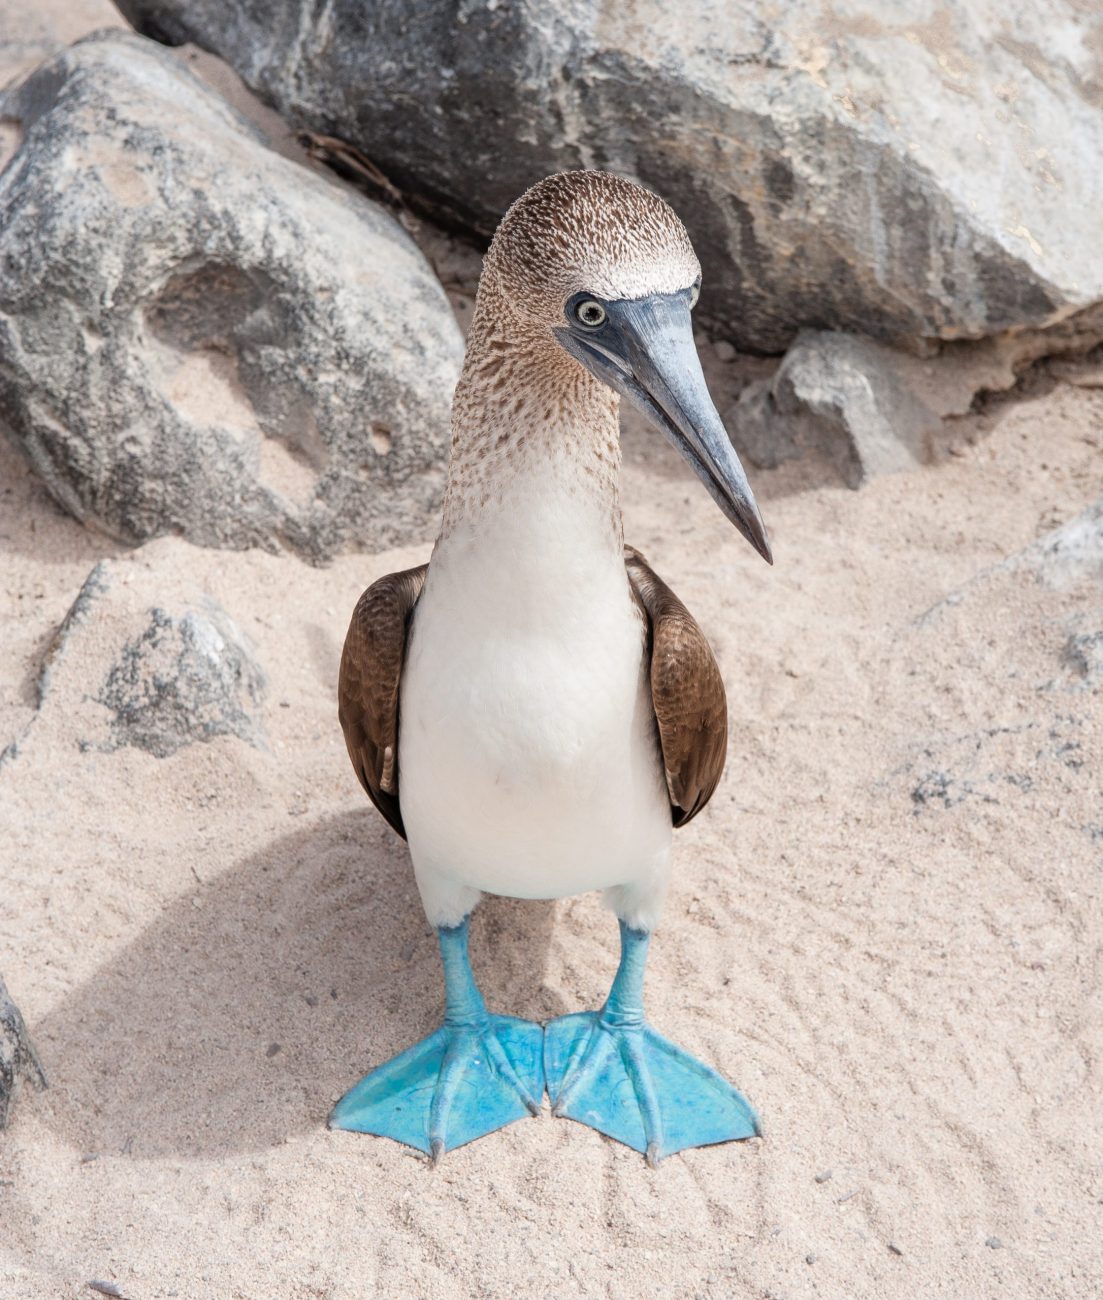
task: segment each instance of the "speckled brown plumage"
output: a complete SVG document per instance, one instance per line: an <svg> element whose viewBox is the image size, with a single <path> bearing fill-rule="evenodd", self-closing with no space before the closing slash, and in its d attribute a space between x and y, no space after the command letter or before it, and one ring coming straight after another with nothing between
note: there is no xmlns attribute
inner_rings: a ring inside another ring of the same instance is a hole
<svg viewBox="0 0 1103 1300"><path fill-rule="evenodd" d="M520 308L534 318L558 317L565 299L581 286L602 298L632 297L640 293L677 292L700 275L700 266L682 222L666 202L652 192L606 171L582 170L551 175L521 195L504 216L487 259L484 277L502 282L514 293L523 286Z"/></svg>
<svg viewBox="0 0 1103 1300"><path fill-rule="evenodd" d="M547 177L519 198L503 218L484 263L461 376L453 401L451 458L443 514L442 536L496 502L512 477L538 459L543 472L566 471L573 489L601 500L610 517L612 544L621 546L619 494L620 454L617 395L560 347L551 330L563 320L564 302L581 290L614 299L682 290L700 275L700 267L681 221L661 198L627 180L602 171L576 171Z"/></svg>

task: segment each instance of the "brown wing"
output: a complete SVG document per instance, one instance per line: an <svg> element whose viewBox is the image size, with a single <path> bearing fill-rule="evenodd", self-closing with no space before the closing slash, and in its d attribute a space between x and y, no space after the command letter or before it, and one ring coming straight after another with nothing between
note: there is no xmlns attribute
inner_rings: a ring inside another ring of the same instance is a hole
<svg viewBox="0 0 1103 1300"><path fill-rule="evenodd" d="M424 565L379 579L363 593L356 605L344 644L338 687L339 717L353 767L373 803L399 835L406 837L399 804L398 718L400 678L405 657L410 617L423 588L428 566Z"/></svg>
<svg viewBox="0 0 1103 1300"><path fill-rule="evenodd" d="M625 547L625 561L632 587L648 621L651 688L675 827L685 825L705 806L719 781L725 763L727 732L727 706L723 682L710 646L690 613L635 549Z"/></svg>

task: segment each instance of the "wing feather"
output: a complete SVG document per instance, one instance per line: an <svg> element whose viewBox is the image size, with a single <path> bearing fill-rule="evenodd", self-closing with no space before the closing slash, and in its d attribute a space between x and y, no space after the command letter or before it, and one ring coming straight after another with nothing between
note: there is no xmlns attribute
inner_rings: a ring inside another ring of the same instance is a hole
<svg viewBox="0 0 1103 1300"><path fill-rule="evenodd" d="M338 686L339 717L352 764L369 797L396 832L406 838L399 803L399 692L411 616L423 588L428 566L423 565L381 578L363 593L355 608L344 644Z"/></svg>
<svg viewBox="0 0 1103 1300"><path fill-rule="evenodd" d="M705 637L687 609L634 548L625 547L625 559L631 585L649 623L650 683L675 827L685 825L705 806L717 786L725 764L727 736L727 707L724 686L716 660Z"/></svg>
<svg viewBox="0 0 1103 1300"><path fill-rule="evenodd" d="M707 640L686 608L633 547L624 548L630 584L648 623L651 689L674 825L685 825L705 806L719 782L726 756L727 710L723 681ZM339 679L339 716L353 768L373 803L399 835L406 837L399 804L398 703L411 616L424 586L427 564L379 579L363 593L353 613L344 646Z"/></svg>

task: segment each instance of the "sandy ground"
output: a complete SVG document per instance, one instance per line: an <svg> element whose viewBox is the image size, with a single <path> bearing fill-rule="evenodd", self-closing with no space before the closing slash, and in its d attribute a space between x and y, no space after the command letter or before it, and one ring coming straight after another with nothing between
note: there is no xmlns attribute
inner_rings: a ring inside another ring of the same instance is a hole
<svg viewBox="0 0 1103 1300"><path fill-rule="evenodd" d="M129 553L62 516L12 449L0 446L0 746L23 735L20 755L0 770L0 968L32 1027L53 1086L21 1094L11 1129L0 1137L0 1298L90 1297L89 1279L111 1279L128 1298L403 1297L1093 1297L1102 1289L1100 869L1103 858L1103 704L1064 655L1070 634L1103 628L1103 593L1088 579L1057 588L1005 561L1099 497L1103 487L1103 391L1041 378L1016 398L954 423L936 464L850 493L814 463L753 475L778 559L769 570L729 528L696 482L653 436L626 436L626 530L698 616L718 651L733 720L727 776L708 811L678 836L675 881L649 969L652 1021L738 1083L763 1115L765 1139L677 1155L652 1174L636 1154L547 1112L448 1155L438 1171L394 1142L326 1131L325 1114L352 1080L435 1026L441 997L435 941L420 912L406 853L356 786L334 717L339 644L355 597L372 578L426 556L433 523L422 546L310 568L289 557L205 552L168 539ZM35 676L50 639L95 561L111 556L172 588L211 593L250 636L269 678L263 748L224 738L159 759L137 749L81 750L81 719L55 707L35 715ZM592 896L551 904L488 900L473 922L473 957L491 1008L540 1020L601 1002L616 964L615 923Z"/></svg>

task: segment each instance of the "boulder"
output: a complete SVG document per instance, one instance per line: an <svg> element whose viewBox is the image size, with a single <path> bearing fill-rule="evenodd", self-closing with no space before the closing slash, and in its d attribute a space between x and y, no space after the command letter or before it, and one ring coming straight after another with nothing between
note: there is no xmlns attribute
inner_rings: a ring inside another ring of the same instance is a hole
<svg viewBox="0 0 1103 1300"><path fill-rule="evenodd" d="M56 499L79 519L131 544L171 532L206 546L288 548L316 563L350 546L377 548L424 535L442 490L451 398L463 345L445 294L411 239L390 215L358 194L270 150L254 127L187 71L173 53L132 33L99 33L50 60L19 87L0 95L0 118L19 125L13 156L0 176L0 424L20 444Z"/></svg>
<svg viewBox="0 0 1103 1300"><path fill-rule="evenodd" d="M62 745L106 754L130 745L164 759L187 745L232 735L259 749L266 746L263 719L266 678L250 643L227 612L209 594L189 584L188 543L166 538L119 560L105 560L94 566L44 654L37 681L37 710L22 737L7 748L2 761L14 761L41 731Z"/></svg>
<svg viewBox="0 0 1103 1300"><path fill-rule="evenodd" d="M46 1085L45 1075L19 1010L10 997L2 977L0 977L0 1131L6 1127L17 1087L23 1078L30 1078L39 1088Z"/></svg>
<svg viewBox="0 0 1103 1300"><path fill-rule="evenodd" d="M771 379L750 383L729 412L728 423L739 446L752 463L767 469L816 449L834 462L848 486L857 487L874 475L912 468L928 458L930 437L939 427L940 419L902 381L885 349L857 336L821 331L802 331Z"/></svg>
<svg viewBox="0 0 1103 1300"><path fill-rule="evenodd" d="M1010 329L1039 329L1103 299L1097 160L1103 155L1102 9L1073 0L1039 0L1018 9L993 0L949 0L938 6L850 0L826 6L786 0L765 7L751 0L670 9L654 0L615 6L596 0L491 0L487 3L332 0L320 7L303 0L119 0L121 10L142 30L171 44L193 41L221 55L292 122L357 145L422 208L485 235L520 191L548 172L582 166L606 167L636 177L668 198L685 218L706 270L700 310L744 349L780 353L802 326L867 333L898 342L986 337Z"/></svg>

